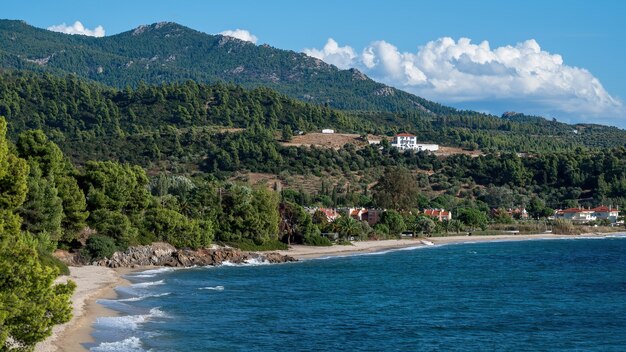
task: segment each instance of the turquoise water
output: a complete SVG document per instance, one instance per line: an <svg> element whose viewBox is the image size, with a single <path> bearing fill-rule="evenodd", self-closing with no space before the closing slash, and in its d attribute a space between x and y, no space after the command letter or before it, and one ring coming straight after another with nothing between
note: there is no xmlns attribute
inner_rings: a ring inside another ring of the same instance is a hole
<svg viewBox="0 0 626 352"><path fill-rule="evenodd" d="M486 351L626 351L626 238L549 240L450 245L275 265L228 266L177 270L159 269L131 275L132 286L118 288L120 299L100 302L124 314L120 317L100 318L95 325L96 351Z"/></svg>

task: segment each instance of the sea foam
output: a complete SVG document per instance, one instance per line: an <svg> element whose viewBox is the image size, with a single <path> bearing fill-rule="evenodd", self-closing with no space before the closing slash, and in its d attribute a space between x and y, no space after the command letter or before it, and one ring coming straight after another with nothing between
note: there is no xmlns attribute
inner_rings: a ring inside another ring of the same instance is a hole
<svg viewBox="0 0 626 352"><path fill-rule="evenodd" d="M105 329L128 330L126 329L136 330L140 324L144 323L154 318L162 318L167 317L167 314L162 311L157 307L150 309L149 314L133 315L122 316L112 317L101 317L96 320L95 325L99 328Z"/></svg>
<svg viewBox="0 0 626 352"><path fill-rule="evenodd" d="M95 347L90 349L91 352L117 352L121 351L130 352L142 352L146 351L143 347L140 339L134 336L121 341L111 342L104 342Z"/></svg>
<svg viewBox="0 0 626 352"><path fill-rule="evenodd" d="M166 293L157 294L147 295L140 296L127 298L123 299L119 299L116 301L123 302L131 302L140 301L149 298L155 298L160 297L167 296L171 294L170 292L166 292Z"/></svg>
<svg viewBox="0 0 626 352"><path fill-rule="evenodd" d="M220 286L208 287L204 287L198 289L200 290L207 290L222 291L224 290L224 286L218 285Z"/></svg>

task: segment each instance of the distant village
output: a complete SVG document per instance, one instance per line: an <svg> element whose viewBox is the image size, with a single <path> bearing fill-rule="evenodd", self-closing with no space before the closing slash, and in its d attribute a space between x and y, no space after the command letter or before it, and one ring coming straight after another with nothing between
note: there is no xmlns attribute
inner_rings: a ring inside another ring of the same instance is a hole
<svg viewBox="0 0 626 352"><path fill-rule="evenodd" d="M552 216L548 217L548 220L562 219L570 221L575 224L589 224L598 221L604 221L608 226L624 225L624 220L619 220L619 208L614 208L611 206L602 205L595 208L577 208L557 209ZM372 227L378 223L385 209L365 208L323 208L311 207L306 209L311 215L318 211L323 213L326 217L328 222L333 222L341 216L349 216L355 220L365 222ZM439 145L435 144L422 143L417 141L417 136L407 133L399 133L394 138L391 146L401 150L426 151L434 152L439 150ZM452 220L452 211L444 209L424 209L417 214L439 222ZM521 220L529 220L530 216L524 207L516 207L518 208L500 209L492 209L490 215L494 216L501 215L503 211L509 216L514 219ZM369 144L379 145L382 140L368 139ZM322 134L333 134L336 132L331 129L323 129ZM413 236L414 234L407 232L402 237Z"/></svg>

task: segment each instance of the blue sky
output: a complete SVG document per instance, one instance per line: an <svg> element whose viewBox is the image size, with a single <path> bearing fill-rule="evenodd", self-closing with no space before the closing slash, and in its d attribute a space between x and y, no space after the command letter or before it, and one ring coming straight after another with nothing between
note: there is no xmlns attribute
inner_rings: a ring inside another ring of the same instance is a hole
<svg viewBox="0 0 626 352"><path fill-rule="evenodd" d="M626 98L626 70L621 66L626 53L626 25L622 17L626 12L626 2L618 1L448 1L320 1L301 3L293 1L134 1L20 1L4 1L0 5L0 17L21 20L42 28L63 24L70 26L79 21L90 31L100 25L108 36L146 24L162 21L173 21L207 33L217 33L227 30L244 29L258 39L257 44L266 43L279 48L303 51L343 68L356 67L377 80L437 101L462 108L470 108L497 114L510 110L538 114L573 122L595 122L626 127L626 110L623 102Z"/></svg>

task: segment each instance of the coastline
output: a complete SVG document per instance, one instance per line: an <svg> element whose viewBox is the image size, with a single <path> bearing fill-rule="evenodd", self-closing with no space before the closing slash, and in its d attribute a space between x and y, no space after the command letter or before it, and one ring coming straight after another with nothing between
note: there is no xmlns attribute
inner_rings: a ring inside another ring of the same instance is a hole
<svg viewBox="0 0 626 352"><path fill-rule="evenodd" d="M49 352L58 351L69 352L88 351L83 345L94 341L91 335L93 329L92 325L98 317L109 316L117 316L117 312L97 303L101 299L113 299L117 297L116 288L130 283L122 276L137 269L126 268L114 269L105 267L91 266L70 267L70 275L59 277L57 282L64 282L71 278L76 284L76 290L72 298L72 319L67 323L55 326L50 337L36 345L34 352Z"/></svg>
<svg viewBox="0 0 626 352"><path fill-rule="evenodd" d="M149 269L154 267L122 268L114 269L97 266L85 266L81 267L70 267L70 276L61 277L59 281L71 279L77 283L77 290L72 298L73 310L73 317L70 322L54 327L52 336L36 346L35 351L42 352L62 351L64 352L87 351L84 345L94 341L91 335L93 331L92 325L98 317L119 315L116 311L110 310L96 302L101 299L114 299L118 296L114 288L131 284L122 276L129 273ZM515 235L471 236L466 235L393 240L367 241L356 242L352 245L336 245L329 247L316 247L300 245L292 245L288 250L274 251L280 254L292 256L299 260L307 260L319 258L343 256L372 253L407 248L432 246L421 241L427 241L435 245L488 242L564 239L602 238L618 235L626 235L626 231L613 233L590 233L578 235L557 235L549 234Z"/></svg>
<svg viewBox="0 0 626 352"><path fill-rule="evenodd" d="M336 245L328 247L317 247L301 245L291 245L289 249L275 252L284 255L290 255L299 260L313 259L327 257L345 256L357 254L373 253L378 252L405 248L431 246L421 241L427 241L435 245L488 242L515 241L553 239L599 238L603 238L617 234L626 234L625 232L616 232L614 233L589 233L578 235L556 235L548 233L544 234L513 235L499 235L477 236L460 235L422 238L391 240L367 241L361 241L355 242L351 245Z"/></svg>

